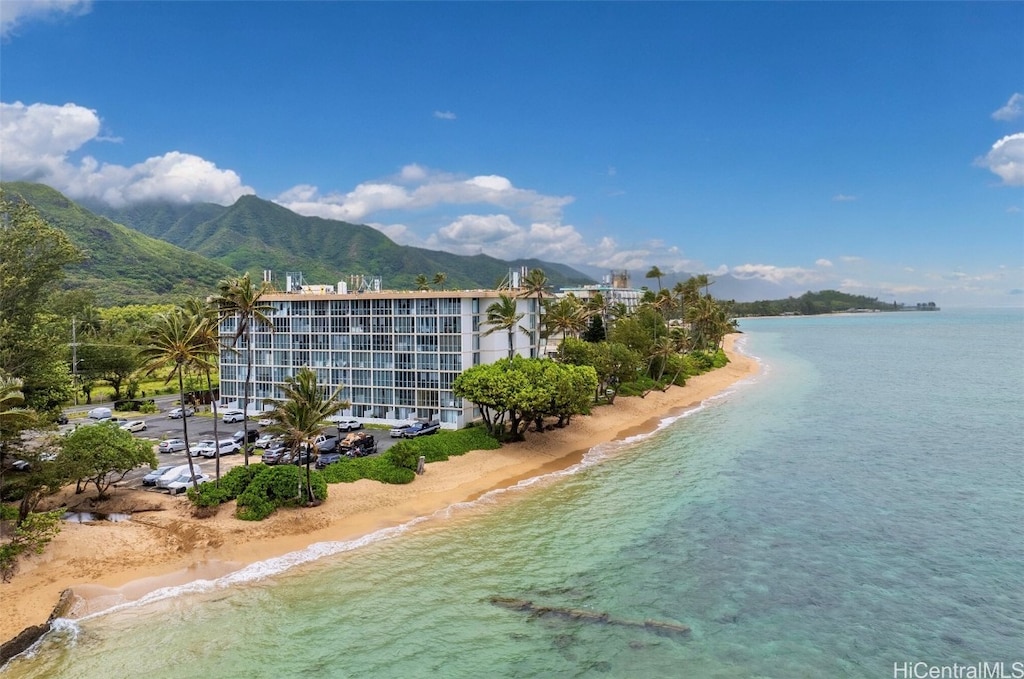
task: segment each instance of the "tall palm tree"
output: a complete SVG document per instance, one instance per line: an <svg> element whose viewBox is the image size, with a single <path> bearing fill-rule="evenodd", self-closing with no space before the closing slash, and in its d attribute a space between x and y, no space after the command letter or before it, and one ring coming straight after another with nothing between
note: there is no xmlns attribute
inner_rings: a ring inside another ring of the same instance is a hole
<svg viewBox="0 0 1024 679"><path fill-rule="evenodd" d="M430 287L430 283L426 275L422 274L418 274L415 280L416 289L420 291L427 291Z"/></svg>
<svg viewBox="0 0 1024 679"><path fill-rule="evenodd" d="M212 372L216 367L221 347L219 331L219 314L216 306L197 297L193 297L186 300L184 308L185 313L197 324L196 343L209 359L209 364L202 369L206 377L208 396L210 400L213 419L213 437L216 442L220 441L218 429L218 400L215 396L212 385ZM215 481L219 486L220 474L220 450L219 442L215 449ZM248 445L247 439L242 446Z"/></svg>
<svg viewBox="0 0 1024 679"><path fill-rule="evenodd" d="M284 398L270 401L275 408L268 414L273 423L267 427L268 431L280 434L291 443L293 456L304 445L309 452L306 458L306 483L307 497L311 503L315 501L311 484L311 465L314 449L315 440L327 427L327 420L349 406L349 403L340 399L341 385L332 393L328 393L327 388L317 384L316 372L308 367L303 367L292 377L287 377L282 387Z"/></svg>
<svg viewBox="0 0 1024 679"><path fill-rule="evenodd" d="M145 333L146 345L138 352L148 375L158 371L168 370L165 384L176 376L178 381L180 403L185 406L184 387L184 376L187 371L194 370L202 371L212 369L206 347L200 336L202 324L186 314L183 310L179 309L168 313L160 314L155 318L154 323ZM186 456L194 487L198 487L188 439L188 417L182 417L183 437L186 447Z"/></svg>
<svg viewBox="0 0 1024 679"><path fill-rule="evenodd" d="M705 295L709 295L709 288L714 282L711 275L706 273L694 276L696 286L704 288Z"/></svg>
<svg viewBox="0 0 1024 679"><path fill-rule="evenodd" d="M497 301L488 306L486 310L487 320L483 324L492 326L482 334L486 336L500 330L506 330L508 334L508 351L510 360L514 355L514 333L517 328L525 334L530 335L530 330L518 324L525 314L524 312L518 312L517 301L512 297L502 293Z"/></svg>
<svg viewBox="0 0 1024 679"><path fill-rule="evenodd" d="M545 297L554 296L550 289L550 282L543 270L538 268L533 268L520 280L521 288L518 297L527 298L536 297L537 320L532 339L535 350L539 355L540 349L540 329L543 324L543 301Z"/></svg>
<svg viewBox="0 0 1024 679"><path fill-rule="evenodd" d="M575 296L571 294L557 300L556 302L548 304L545 314L545 331L548 337L556 333L560 333L563 340L568 336L578 337L588 327L590 313Z"/></svg>
<svg viewBox="0 0 1024 679"><path fill-rule="evenodd" d="M433 285L437 287L440 290L444 290L444 286L448 277L446 273L442 272L439 272L434 275L433 280Z"/></svg>
<svg viewBox="0 0 1024 679"><path fill-rule="evenodd" d="M252 346L252 326L258 322L273 327L267 314L273 308L261 301L269 286L267 282L262 282L258 285L254 284L247 272L242 277L222 280L219 285L219 294L215 296L213 302L219 310L221 318L236 315L238 322L232 341L232 346L237 348L239 339L244 338L246 361L246 376L243 388L243 440L248 442L249 402L252 378L253 357ZM245 467L249 465L249 453L248 446L243 446Z"/></svg>
<svg viewBox="0 0 1024 679"><path fill-rule="evenodd" d="M664 274L659 267L655 265L645 274L645 278L656 278L658 282L659 292L662 288L661 280Z"/></svg>

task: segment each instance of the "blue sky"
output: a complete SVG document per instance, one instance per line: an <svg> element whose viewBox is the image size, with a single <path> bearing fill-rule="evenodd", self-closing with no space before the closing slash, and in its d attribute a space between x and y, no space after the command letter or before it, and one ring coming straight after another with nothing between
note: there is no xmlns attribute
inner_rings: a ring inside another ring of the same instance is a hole
<svg viewBox="0 0 1024 679"><path fill-rule="evenodd" d="M5 180L40 180L71 196L122 204L155 198L228 204L250 192L305 214L370 224L403 244L507 258L532 256L573 265L589 273L628 268L639 286L647 269L717 275L723 296L776 297L829 288L904 302L931 301L950 306L1024 306L1024 3L566 3L102 2L2 0L0 53L0 172Z"/></svg>

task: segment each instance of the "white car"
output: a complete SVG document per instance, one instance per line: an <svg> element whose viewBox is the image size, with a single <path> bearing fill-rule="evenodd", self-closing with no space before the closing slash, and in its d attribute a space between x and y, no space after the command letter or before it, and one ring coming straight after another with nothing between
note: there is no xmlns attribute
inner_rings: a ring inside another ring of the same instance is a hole
<svg viewBox="0 0 1024 679"><path fill-rule="evenodd" d="M190 472L189 467L186 463L185 465L178 465L170 468L162 475L156 479L155 485L161 489L166 489L168 485L176 480L183 475L188 476ZM199 465L192 465L196 474L201 473Z"/></svg>
<svg viewBox="0 0 1024 679"><path fill-rule="evenodd" d="M329 419L337 428L340 431L350 431L362 428L362 423L357 419L351 417L341 416L335 416Z"/></svg>
<svg viewBox="0 0 1024 679"><path fill-rule="evenodd" d="M193 478L198 485L212 480L212 477L197 470L194 477L187 472L178 476L175 480L168 483L165 487L169 494L174 495L187 491L187 489L193 486Z"/></svg>
<svg viewBox="0 0 1024 679"><path fill-rule="evenodd" d="M164 465L166 466L161 466L145 475L142 482L144 486L151 486L156 485L159 479L166 474L171 471L179 468L179 465Z"/></svg>
<svg viewBox="0 0 1024 679"><path fill-rule="evenodd" d="M228 410L223 413L222 421L229 424L231 423L242 422L244 418L244 414L242 410L232 409L234 410Z"/></svg>
<svg viewBox="0 0 1024 679"><path fill-rule="evenodd" d="M131 432L137 432L144 431L148 428L144 420L131 420L120 425L120 429Z"/></svg>
<svg viewBox="0 0 1024 679"><path fill-rule="evenodd" d="M173 409L169 412L168 417L175 419L179 419L183 417L191 417L196 413L192 407L185 407L184 409L179 407Z"/></svg>
<svg viewBox="0 0 1024 679"><path fill-rule="evenodd" d="M240 445L233 439L222 439L219 443L220 454L225 455L234 453L238 453L241 449ZM216 457L217 452L217 447L212 440L209 445L204 447L200 454L204 457L208 458L212 458Z"/></svg>
<svg viewBox="0 0 1024 679"><path fill-rule="evenodd" d="M169 439L161 441L158 445L158 451L161 453L172 453L186 450L186 442L181 439Z"/></svg>
<svg viewBox="0 0 1024 679"><path fill-rule="evenodd" d="M196 457L203 455L208 451L209 451L212 457L216 448L216 441L212 439L205 439L201 440L190 448L190 452L191 456Z"/></svg>

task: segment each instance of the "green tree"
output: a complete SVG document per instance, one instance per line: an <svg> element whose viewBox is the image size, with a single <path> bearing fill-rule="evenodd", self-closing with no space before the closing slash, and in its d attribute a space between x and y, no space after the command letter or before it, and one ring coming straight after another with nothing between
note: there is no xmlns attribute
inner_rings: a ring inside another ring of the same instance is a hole
<svg viewBox="0 0 1024 679"><path fill-rule="evenodd" d="M262 302L262 297L268 290L267 283L254 284L247 272L242 277L224 280L219 284L219 293L214 299L222 318L232 316L236 318L236 328L232 340L233 346L237 347L239 340L244 338L244 351L246 358L246 375L243 387L243 404L242 402L244 440L248 441L248 429L253 360L252 343L252 327L255 322L274 328L267 315L272 310L271 306ZM247 446L243 448L245 466L249 465L249 451Z"/></svg>
<svg viewBox="0 0 1024 679"><path fill-rule="evenodd" d="M483 324L491 326L483 333L484 337L500 330L505 330L508 335L508 355L510 359L515 355L514 346L514 336L516 329L529 336L530 330L518 324L524 316L525 312L519 312L516 300L511 296L501 293L497 301L488 306L486 310L487 317Z"/></svg>
<svg viewBox="0 0 1024 679"><path fill-rule="evenodd" d="M433 285L440 290L444 290L444 287L448 277L447 273L439 272L434 275L433 280Z"/></svg>
<svg viewBox="0 0 1024 679"><path fill-rule="evenodd" d="M267 427L268 431L282 435L292 446L293 456L303 446L310 452L306 457L306 484L307 496L312 504L315 499L311 477L311 465L315 450L315 440L328 427L325 423L328 419L348 407L349 403L340 399L341 386L330 394L326 388L318 384L316 372L305 366L292 377L287 377L282 387L284 398L272 401L274 409L268 414L274 423Z"/></svg>
<svg viewBox="0 0 1024 679"><path fill-rule="evenodd" d="M213 436L215 441L220 441L218 427L220 419L218 415L218 400L213 389L212 374L216 369L221 347L219 331L219 315L217 307L196 297L191 297L185 301L184 312L190 319L189 323L195 325L196 329L194 338L197 349L206 359L199 368L205 377L207 392L211 405L213 420ZM215 483L219 486L221 473L220 456L220 445L215 448ZM241 444L247 448L249 444L246 437Z"/></svg>
<svg viewBox="0 0 1024 679"><path fill-rule="evenodd" d="M415 281L416 289L420 291L426 291L430 289L430 284L429 280L426 275L422 274L417 274Z"/></svg>
<svg viewBox="0 0 1024 679"><path fill-rule="evenodd" d="M560 334L563 340L567 337L578 337L588 326L588 315L587 311L578 298L570 294L557 300L553 303L548 304L544 317L545 321L545 332L549 337L555 334Z"/></svg>
<svg viewBox="0 0 1024 679"><path fill-rule="evenodd" d="M21 389L23 384L21 380L10 376L0 370L0 498L3 498L3 473L8 467L8 450L15 446L20 446L21 440L20 436L21 432L33 426L36 421L35 412L24 407L24 395Z"/></svg>
<svg viewBox="0 0 1024 679"><path fill-rule="evenodd" d="M47 224L32 206L0 189L0 318L0 371L22 379L26 406L41 412L55 411L70 393L70 380L64 359L69 338L58 320L42 313L48 301L58 289L66 267L83 259L83 254L72 244L63 231Z"/></svg>
<svg viewBox="0 0 1024 679"><path fill-rule="evenodd" d="M110 422L79 427L63 438L59 464L70 477L94 485L97 491L96 500L103 499L111 486L125 477L127 473L142 465L157 468L157 459L150 443L136 438L130 433Z"/></svg>
<svg viewBox="0 0 1024 679"><path fill-rule="evenodd" d="M147 343L139 352L147 373L152 374L158 371L166 371L165 384L176 377L178 382L180 404L185 405L184 384L185 374L192 370L204 371L212 368L207 346L202 337L202 323L180 310L173 312L159 315L154 325L147 329L145 334ZM188 429L188 417L182 417L183 439L186 443L186 456L189 468L193 478L193 487L199 486L195 478L195 471L189 446Z"/></svg>

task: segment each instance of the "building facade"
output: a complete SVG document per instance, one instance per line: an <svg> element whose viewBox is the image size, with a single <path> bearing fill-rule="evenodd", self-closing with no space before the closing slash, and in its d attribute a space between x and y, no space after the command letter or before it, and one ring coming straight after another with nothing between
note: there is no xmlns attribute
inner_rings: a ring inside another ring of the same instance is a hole
<svg viewBox="0 0 1024 679"><path fill-rule="evenodd" d="M451 392L454 380L464 369L509 357L509 332L486 324L488 307L503 293L512 296L516 291L481 290L471 291L370 291L339 294L321 286L297 291L264 295L261 301L269 308L265 313L272 325L257 323L253 326L251 349L242 337L233 348L220 352L220 398L226 407L242 408L248 356L251 350L253 365L248 412L254 416L269 407L268 399L283 399L282 383L306 365L317 372L318 383L332 390L341 386L341 398L351 404L342 414L358 417L365 422L390 425L419 418L439 420L444 428L457 429L480 417L479 411L472 403L464 403ZM539 355L534 343L539 316L535 299L516 299L517 313L523 314L512 335L514 353L528 357ZM227 317L221 322L221 337L233 337L239 318Z"/></svg>

